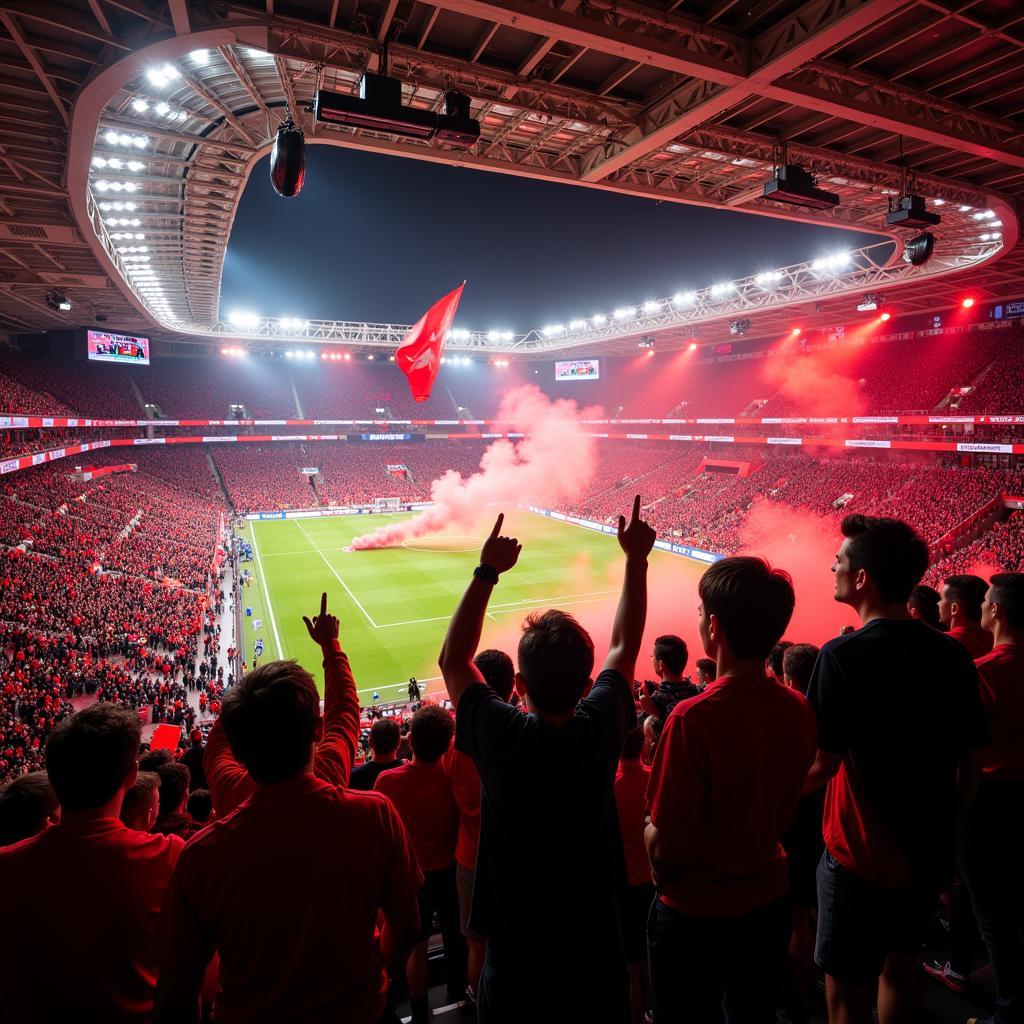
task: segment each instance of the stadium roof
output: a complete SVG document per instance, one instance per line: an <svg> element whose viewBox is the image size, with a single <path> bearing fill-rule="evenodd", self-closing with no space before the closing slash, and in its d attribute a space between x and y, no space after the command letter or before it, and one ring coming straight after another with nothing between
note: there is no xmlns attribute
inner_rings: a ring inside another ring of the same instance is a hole
<svg viewBox="0 0 1024 1024"><path fill-rule="evenodd" d="M218 321L221 266L240 192L290 108L309 140L681 202L879 232L897 243L853 256L850 274L815 274L812 267L780 268L785 287L737 289L678 309L671 304L597 329L534 332L511 342L476 335L453 345L533 352L583 346L598 352L633 348L638 332L681 343L699 325L702 340L727 335L727 321L741 314L755 318L754 331L769 333L792 321L795 301L807 326L848 320L854 295L870 283L906 312L948 307L965 287L979 299L1007 297L1021 288L1024 265L1016 209L1024 192L1024 11L1015 0L946 3L933 0L665 0L661 3L632 0L310 0L147 4L144 0L0 0L0 330L12 333L77 325L100 313L111 327L170 339L267 336L272 324L242 330ZM386 42L388 71L404 82L404 103L437 110L448 87L469 94L483 137L469 152L367 131L315 125L304 107L318 88L352 93L363 69L379 70ZM906 189L924 195L942 216L933 260L911 269L899 257L906 232L886 232L882 222L890 200ZM761 184L784 158L809 167L842 202L833 210L801 213L762 198ZM335 325L331 339L363 329L367 345L394 343L390 325ZM71 312L48 309L45 292L56 285L74 297Z"/></svg>

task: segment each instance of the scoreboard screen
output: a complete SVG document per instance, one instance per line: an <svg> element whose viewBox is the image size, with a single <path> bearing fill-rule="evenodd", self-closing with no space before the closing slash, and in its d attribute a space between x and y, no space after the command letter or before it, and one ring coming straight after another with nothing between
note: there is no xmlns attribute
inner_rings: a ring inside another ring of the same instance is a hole
<svg viewBox="0 0 1024 1024"><path fill-rule="evenodd" d="M87 330L87 360L142 365L149 365L150 343L148 338Z"/></svg>
<svg viewBox="0 0 1024 1024"><path fill-rule="evenodd" d="M599 380L599 359L584 359L582 360L561 361L555 362L555 381L588 380Z"/></svg>

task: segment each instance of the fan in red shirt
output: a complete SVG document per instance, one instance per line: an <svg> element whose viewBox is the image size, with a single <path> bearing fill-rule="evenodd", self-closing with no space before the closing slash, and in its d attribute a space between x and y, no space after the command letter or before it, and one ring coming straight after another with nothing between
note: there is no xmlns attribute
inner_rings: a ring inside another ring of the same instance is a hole
<svg viewBox="0 0 1024 1024"><path fill-rule="evenodd" d="M459 810L459 826L455 855L460 929L468 945L467 968L468 996L475 999L486 954L487 938L468 927L480 835L481 797L481 780L478 770L469 756L453 747L448 754L447 768L455 800ZM515 682L515 668L508 654L495 648L478 652L473 661L485 681L505 703L511 699Z"/></svg>
<svg viewBox="0 0 1024 1024"><path fill-rule="evenodd" d="M99 702L63 721L48 739L46 750L47 773L61 807L61 821L33 837L0 851L0 881L6 919L17 926L0 929L0 1004L8 1024L97 1020L118 1024L151 1020L157 967L152 951L164 894L184 841L176 836L149 835L127 828L118 818L124 794L135 783L141 724L135 710ZM72 886L55 884L71 866L82 882Z"/></svg>
<svg viewBox="0 0 1024 1024"><path fill-rule="evenodd" d="M948 629L948 635L963 645L974 659L980 658L991 650L993 644L992 633L982 627L982 603L989 585L979 576L964 574L947 577L944 583L938 608L940 620Z"/></svg>
<svg viewBox="0 0 1024 1024"><path fill-rule="evenodd" d="M392 801L409 833L424 879L418 898L421 927L419 939L410 956L406 968L413 1024L424 1024L430 1017L428 1001L427 945L435 912L439 920L445 949L448 998L451 1003L463 999L466 980L466 945L458 926L458 901L455 876L455 849L458 830L458 809L443 759L449 750L454 732L454 722L449 712L436 705L426 704L413 715L410 732L413 758L409 764L383 772L373 787Z"/></svg>
<svg viewBox="0 0 1024 1024"><path fill-rule="evenodd" d="M788 885L786 858L779 840L793 820L806 775L815 757L816 730L813 712L804 697L765 675L765 660L788 625L795 603L790 577L758 558L734 557L717 562L700 578L698 624L705 653L717 661L717 678L701 694L677 705L666 721L652 769L649 793L651 820L645 837L659 893L650 924L649 942L655 1020L719 1020L724 999L734 1020L773 1020L788 936L789 913L784 901Z"/></svg>
<svg viewBox="0 0 1024 1024"><path fill-rule="evenodd" d="M1024 572L993 575L982 608L982 626L994 636L994 648L976 663L981 682L981 695L993 743L983 754L981 782L960 826L958 853L958 866L972 899L979 930L988 950L996 993L996 1014L991 1019L997 1022L1018 1020L1024 998L1024 946L1019 925L1024 915L1024 887L1021 882L1020 862L1024 852L1024 689Z"/></svg>
<svg viewBox="0 0 1024 1024"><path fill-rule="evenodd" d="M642 763L641 756L645 741L643 728L637 726L626 734L614 783L614 790L625 859L628 889L621 909L623 938L630 977L631 1022L642 1024L647 1007L648 993L644 968L647 920L655 892L644 836L646 821L646 796L651 769Z"/></svg>
<svg viewBox="0 0 1024 1024"><path fill-rule="evenodd" d="M156 1020L162 1023L195 1020L204 971L215 952L220 956L220 977L215 1013L220 1024L264 1020L343 1021L376 1024L387 1003L387 965L402 965L419 929L415 898L422 880L408 836L392 805L378 794L353 792L313 775L316 746L324 727L313 677L294 662L278 662L256 668L225 694L221 723L230 750L251 776L254 791L239 807L207 828L185 848L174 873L165 904L160 941L160 969ZM304 623L328 662L341 660L337 618L328 614L326 593L318 616ZM356 700L354 680L345 673L338 698L344 705ZM217 788L218 758L206 766L211 788ZM358 719L342 746L354 748ZM379 945L375 934L380 915L383 919Z"/></svg>

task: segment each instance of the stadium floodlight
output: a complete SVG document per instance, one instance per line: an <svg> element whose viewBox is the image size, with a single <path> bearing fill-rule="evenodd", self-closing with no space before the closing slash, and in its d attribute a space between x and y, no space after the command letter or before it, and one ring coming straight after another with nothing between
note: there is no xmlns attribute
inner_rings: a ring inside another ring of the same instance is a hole
<svg viewBox="0 0 1024 1024"><path fill-rule="evenodd" d="M837 206L840 201L839 196L816 187L816 180L812 174L799 165L786 164L776 168L773 178L763 185L763 197L784 204L798 207L816 209L827 209Z"/></svg>
<svg viewBox="0 0 1024 1024"><path fill-rule="evenodd" d="M73 305L63 290L55 288L51 288L46 293L46 303L49 308L55 311L70 311Z"/></svg>
<svg viewBox="0 0 1024 1024"><path fill-rule="evenodd" d="M976 301L974 297L968 296L961 299L961 307L965 309L969 309L973 307Z"/></svg>
<svg viewBox="0 0 1024 1024"><path fill-rule="evenodd" d="M514 333L511 331L503 331L502 333L501 340L505 342L511 342L514 337Z"/></svg>
<svg viewBox="0 0 1024 1024"><path fill-rule="evenodd" d="M836 274L848 267L851 261L851 254L845 251L833 253L827 256L818 258L813 261L811 267L813 271L820 272L829 272Z"/></svg>
<svg viewBox="0 0 1024 1024"><path fill-rule="evenodd" d="M139 96L132 100L132 108L135 112L142 113L149 109L149 105L147 101Z"/></svg>
<svg viewBox="0 0 1024 1024"><path fill-rule="evenodd" d="M210 54L208 49L198 49L190 52L189 56L192 63L198 67L204 67L208 65L210 61Z"/></svg>
<svg viewBox="0 0 1024 1024"><path fill-rule="evenodd" d="M571 331L578 331L584 329L587 325L587 320L580 318L570 320L568 326Z"/></svg>
<svg viewBox="0 0 1024 1024"><path fill-rule="evenodd" d="M546 337L552 337L563 333L565 329L563 324L557 324L555 325L549 325L543 328L542 334Z"/></svg>
<svg viewBox="0 0 1024 1024"><path fill-rule="evenodd" d="M779 281L783 276L782 272L778 271L767 271L759 273L755 277L755 284L762 286L769 286Z"/></svg>
<svg viewBox="0 0 1024 1024"><path fill-rule="evenodd" d="M600 326L604 325L607 321L607 317L602 314L598 314L591 317L591 321L594 326Z"/></svg>
<svg viewBox="0 0 1024 1024"><path fill-rule="evenodd" d="M174 65L170 63L166 63L161 66L148 69L146 75L149 82L154 86L158 88L162 88L180 77L180 73Z"/></svg>
<svg viewBox="0 0 1024 1024"><path fill-rule="evenodd" d="M987 209L976 213L973 216L975 220L989 220L996 217L995 211Z"/></svg>
<svg viewBox="0 0 1024 1024"><path fill-rule="evenodd" d="M696 301L696 293L692 291L681 292L674 295L672 301L675 306L682 307L693 305Z"/></svg>
<svg viewBox="0 0 1024 1024"><path fill-rule="evenodd" d="M712 297L719 297L735 290L735 284L731 282L723 282L712 286L710 290Z"/></svg>
<svg viewBox="0 0 1024 1024"><path fill-rule="evenodd" d="M696 351L698 347L697 341L692 341L687 349L690 351Z"/></svg>
<svg viewBox="0 0 1024 1024"><path fill-rule="evenodd" d="M613 315L613 319L617 321L627 320L635 316L636 312L635 307L628 306L626 307L620 307L614 310Z"/></svg>
<svg viewBox="0 0 1024 1024"><path fill-rule="evenodd" d="M658 311L660 304L654 300L648 300L643 305L643 311L648 314L656 313Z"/></svg>
<svg viewBox="0 0 1024 1024"><path fill-rule="evenodd" d="M162 101L157 103L154 109L156 113L162 116L167 115L170 111L170 105Z"/></svg>
<svg viewBox="0 0 1024 1024"><path fill-rule="evenodd" d="M882 322L888 322L891 318L891 313L888 311L883 311L878 318Z"/></svg>
<svg viewBox="0 0 1024 1024"><path fill-rule="evenodd" d="M500 332L496 330L491 330L487 332L486 337L489 342L498 342L501 336Z"/></svg>
<svg viewBox="0 0 1024 1024"><path fill-rule="evenodd" d="M934 252L935 236L929 232L924 232L908 241L903 250L903 260L913 266L921 266L929 260Z"/></svg>
<svg viewBox="0 0 1024 1024"><path fill-rule="evenodd" d="M294 359L295 355L294 351L290 350L286 350L284 354L287 359Z"/></svg>
<svg viewBox="0 0 1024 1024"><path fill-rule="evenodd" d="M241 310L235 310L228 313L227 320L233 325L240 328L253 329L258 326L260 319L257 313Z"/></svg>

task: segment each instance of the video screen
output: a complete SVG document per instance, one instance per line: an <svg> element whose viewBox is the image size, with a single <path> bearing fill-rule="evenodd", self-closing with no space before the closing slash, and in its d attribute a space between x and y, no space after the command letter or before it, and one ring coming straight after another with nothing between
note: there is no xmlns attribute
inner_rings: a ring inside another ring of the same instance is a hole
<svg viewBox="0 0 1024 1024"><path fill-rule="evenodd" d="M140 365L149 365L149 338L87 330L87 359L91 360Z"/></svg>
<svg viewBox="0 0 1024 1024"><path fill-rule="evenodd" d="M586 359L583 360L559 361L555 363L555 381L586 380L599 380L599 359Z"/></svg>

